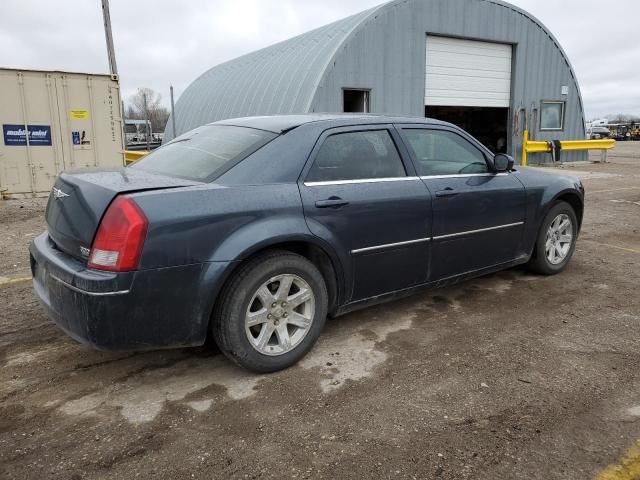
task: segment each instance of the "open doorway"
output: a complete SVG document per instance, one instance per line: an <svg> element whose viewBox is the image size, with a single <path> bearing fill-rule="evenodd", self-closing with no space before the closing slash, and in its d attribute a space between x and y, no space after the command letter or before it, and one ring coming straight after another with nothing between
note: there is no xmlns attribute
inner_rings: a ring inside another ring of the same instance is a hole
<svg viewBox="0 0 640 480"><path fill-rule="evenodd" d="M343 113L369 113L370 97L370 91L363 89L343 89Z"/></svg>
<svg viewBox="0 0 640 480"><path fill-rule="evenodd" d="M508 153L508 136L509 108L470 107L425 106L425 116L431 118L448 122L458 126L469 133L494 153Z"/></svg>

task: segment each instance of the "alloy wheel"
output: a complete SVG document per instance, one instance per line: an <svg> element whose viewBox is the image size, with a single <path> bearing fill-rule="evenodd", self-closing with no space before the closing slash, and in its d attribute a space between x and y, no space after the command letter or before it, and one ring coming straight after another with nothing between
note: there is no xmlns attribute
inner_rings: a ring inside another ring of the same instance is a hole
<svg viewBox="0 0 640 480"><path fill-rule="evenodd" d="M285 354L296 348L306 337L311 327L315 312L315 296L308 282L296 275L286 274L274 277L262 284L254 294L248 306L245 318L245 331L248 339L253 348L262 354L270 356L277 356Z"/></svg>
<svg viewBox="0 0 640 480"><path fill-rule="evenodd" d="M569 216L565 214L561 214L556 217L551 224L547 232L545 247L545 253L548 260L552 265L558 265L564 262L571 250L574 236L573 232L574 230L572 222Z"/></svg>

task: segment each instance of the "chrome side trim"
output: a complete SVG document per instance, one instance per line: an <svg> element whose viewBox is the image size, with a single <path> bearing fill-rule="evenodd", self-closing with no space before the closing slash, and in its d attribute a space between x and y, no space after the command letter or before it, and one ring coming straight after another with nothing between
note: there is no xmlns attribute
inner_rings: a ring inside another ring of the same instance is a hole
<svg viewBox="0 0 640 480"><path fill-rule="evenodd" d="M130 293L130 290L119 291L113 292L90 292L71 285L52 274L49 274L51 278L73 291L86 295L99 297L124 295Z"/></svg>
<svg viewBox="0 0 640 480"><path fill-rule="evenodd" d="M433 240L438 240L451 238L468 235L498 230L501 229L513 228L514 227L524 225L524 221L511 224L498 226L487 228L470 231L463 232L441 236L435 237L434 236Z"/></svg>
<svg viewBox="0 0 640 480"><path fill-rule="evenodd" d="M370 247L354 250L351 251L351 254L358 254L365 253L397 247L416 244L421 243L426 243L431 241L431 238L423 238L425 239L420 239L408 241Z"/></svg>
<svg viewBox="0 0 640 480"><path fill-rule="evenodd" d="M498 177L507 176L510 174L505 172L506 173L493 173L471 174L459 174L443 175L423 176L419 177L423 180L436 179L461 178L484 177Z"/></svg>
<svg viewBox="0 0 640 480"><path fill-rule="evenodd" d="M371 252L397 247L421 243L426 243L432 241L451 238L468 235L510 228L518 226L524 225L524 222L518 222L512 224L504 225L469 231L435 237L430 238L426 238L408 241L370 247L350 251L352 255Z"/></svg>
<svg viewBox="0 0 640 480"><path fill-rule="evenodd" d="M379 183L388 182L394 182L413 181L421 179L418 177L397 177L395 178L364 179L350 180L332 181L310 182L304 182L304 185L309 187L320 186L342 185L355 184Z"/></svg>

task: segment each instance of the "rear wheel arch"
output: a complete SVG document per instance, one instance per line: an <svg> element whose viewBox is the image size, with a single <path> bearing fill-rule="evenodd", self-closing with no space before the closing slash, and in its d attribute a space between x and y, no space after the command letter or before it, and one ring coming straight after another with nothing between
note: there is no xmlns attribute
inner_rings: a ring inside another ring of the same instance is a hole
<svg viewBox="0 0 640 480"><path fill-rule="evenodd" d="M342 290L340 278L341 270L336 266L337 262L325 249L315 243L308 241L301 241L282 242L271 245L253 254L252 257L263 253L272 250L288 251L299 255L310 261L320 272L324 278L329 296L329 312L331 313L337 308Z"/></svg>
<svg viewBox="0 0 640 480"><path fill-rule="evenodd" d="M209 325L214 321L213 317L220 299L220 295L229 281L239 269L259 256L263 256L271 252L289 252L294 253L310 261L321 273L325 281L329 298L328 310L330 316L334 313L340 304L340 299L344 289L344 282L341 268L336 257L331 255L328 250L314 242L304 239L305 240L276 241L245 252L239 256L241 260L233 264L233 267L226 272L224 280L210 309Z"/></svg>
<svg viewBox="0 0 640 480"><path fill-rule="evenodd" d="M316 342L323 328L327 315L328 294L325 281L320 270L306 258L290 250L268 249L242 262L223 287L214 309L209 327L209 333L212 339L226 356L239 365L257 373L269 373L284 369L296 363L307 354Z"/></svg>

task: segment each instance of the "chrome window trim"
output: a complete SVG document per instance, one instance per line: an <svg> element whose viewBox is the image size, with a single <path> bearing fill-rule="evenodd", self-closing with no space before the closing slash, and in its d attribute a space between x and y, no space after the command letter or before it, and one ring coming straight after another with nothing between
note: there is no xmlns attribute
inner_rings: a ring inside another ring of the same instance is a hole
<svg viewBox="0 0 640 480"><path fill-rule="evenodd" d="M64 286L78 293L84 294L84 295L100 297L107 296L111 296L124 295L130 293L130 290L119 291L113 292L91 292L81 289L70 284L64 281L53 274L49 274L52 279L58 282Z"/></svg>
<svg viewBox="0 0 640 480"><path fill-rule="evenodd" d="M421 243L426 243L431 241L431 238L422 238L424 239L419 239L408 241L389 244L370 247L354 250L351 251L351 254L358 254L371 252L397 247L416 244Z"/></svg>
<svg viewBox="0 0 640 480"><path fill-rule="evenodd" d="M419 177L423 180L436 179L461 178L484 177L498 177L507 176L511 173L505 172L500 173L492 173L470 174L459 174L441 175L423 176Z"/></svg>
<svg viewBox="0 0 640 480"><path fill-rule="evenodd" d="M524 225L524 221L515 223L487 228L451 234L435 237L433 237L433 240L438 240L445 239L474 234L492 231L503 229L512 228L518 226Z"/></svg>
<svg viewBox="0 0 640 480"><path fill-rule="evenodd" d="M357 184L377 183L390 182L394 182L411 181L420 180L420 177L394 177L392 178L366 179L344 180L329 181L311 182L304 182L304 185L309 187L320 186L342 185Z"/></svg>
<svg viewBox="0 0 640 480"><path fill-rule="evenodd" d="M412 181L419 180L439 179L458 178L487 177L502 177L519 172L516 171L512 172L493 173L471 174L459 174L443 175L423 176L415 177L417 176L397 177L391 178L343 180L312 182L304 182L304 185L309 187L320 186L342 185L375 183L392 182Z"/></svg>

